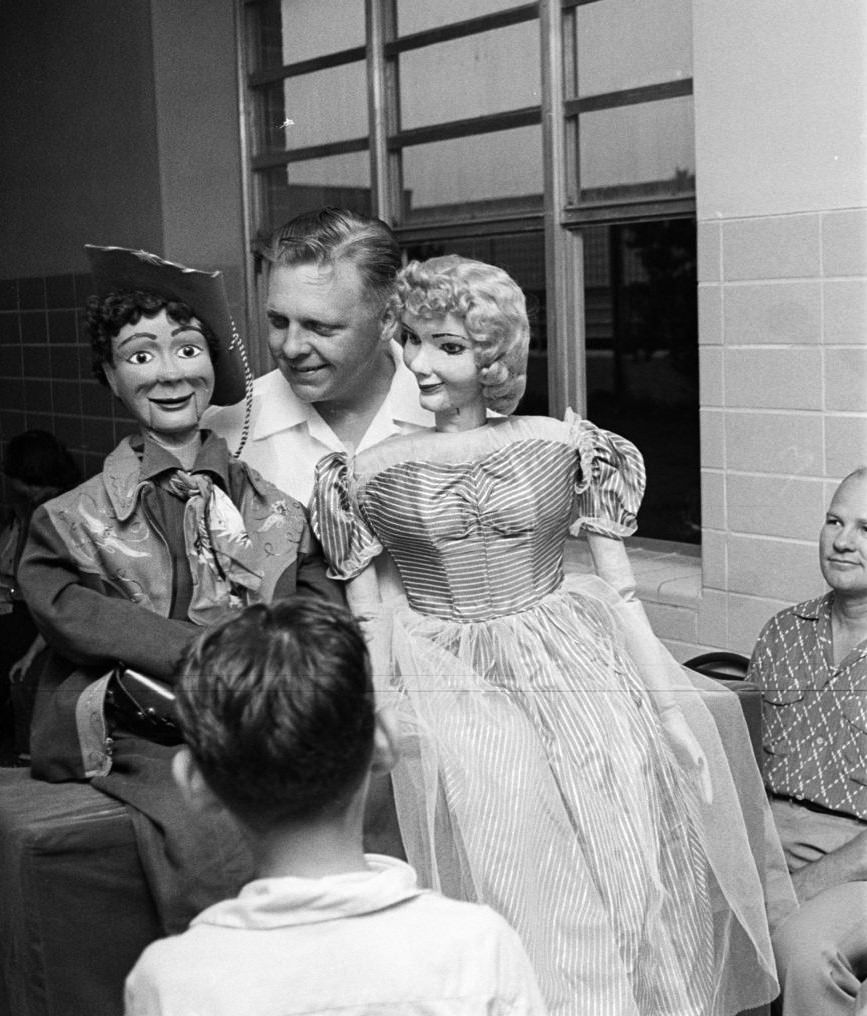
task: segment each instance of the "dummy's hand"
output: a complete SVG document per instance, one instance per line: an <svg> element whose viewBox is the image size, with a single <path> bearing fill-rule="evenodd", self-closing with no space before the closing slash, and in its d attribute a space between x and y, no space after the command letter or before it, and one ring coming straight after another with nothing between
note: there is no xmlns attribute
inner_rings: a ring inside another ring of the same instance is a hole
<svg viewBox="0 0 867 1016"><path fill-rule="evenodd" d="M38 653L47 645L41 635L37 635L27 652L10 666L9 673L9 680L11 684L23 683Z"/></svg>
<svg viewBox="0 0 867 1016"><path fill-rule="evenodd" d="M695 779L702 801L709 805L713 799L713 789L707 760L699 744L678 708L669 708L660 712L660 719L671 747L678 761L690 776Z"/></svg>

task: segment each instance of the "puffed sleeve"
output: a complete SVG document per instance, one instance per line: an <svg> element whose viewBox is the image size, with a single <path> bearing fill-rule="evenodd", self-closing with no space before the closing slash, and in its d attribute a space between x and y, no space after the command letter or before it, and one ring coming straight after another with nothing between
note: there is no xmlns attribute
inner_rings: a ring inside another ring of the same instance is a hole
<svg viewBox="0 0 867 1016"><path fill-rule="evenodd" d="M636 517L644 494L646 477L642 455L632 443L617 435L599 428L570 411L565 418L571 429L571 438L579 454L579 467L575 483L574 518L569 532L576 537L582 529L605 536L620 539L632 535L637 527Z"/></svg>
<svg viewBox="0 0 867 1016"><path fill-rule="evenodd" d="M310 519L313 530L320 543L329 566L327 573L329 577L344 580L354 578L384 549L364 520L353 496L354 481L345 454L333 453L318 461L315 472L314 489L310 507Z"/></svg>

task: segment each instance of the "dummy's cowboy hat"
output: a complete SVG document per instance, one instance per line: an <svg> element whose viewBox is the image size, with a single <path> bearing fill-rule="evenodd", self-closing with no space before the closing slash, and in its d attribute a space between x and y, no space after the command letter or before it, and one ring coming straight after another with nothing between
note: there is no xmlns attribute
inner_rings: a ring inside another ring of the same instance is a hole
<svg viewBox="0 0 867 1016"><path fill-rule="evenodd" d="M111 293L145 291L185 303L199 320L207 325L217 340L219 353L214 364L215 385L211 403L217 405L231 405L245 397L245 357L241 341L231 316L221 271L202 271L165 260L149 252L110 246L85 245L95 285L96 295L103 298Z"/></svg>

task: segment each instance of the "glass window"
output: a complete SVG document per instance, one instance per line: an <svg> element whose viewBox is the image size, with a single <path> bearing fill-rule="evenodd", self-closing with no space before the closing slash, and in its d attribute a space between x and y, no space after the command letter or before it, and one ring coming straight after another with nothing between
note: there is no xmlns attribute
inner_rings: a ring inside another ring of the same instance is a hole
<svg viewBox="0 0 867 1016"><path fill-rule="evenodd" d="M288 150L366 136L368 132L368 113L366 93L366 69L363 61L287 78L259 89L259 121L257 154L273 151ZM334 101L336 95L340 95L340 103Z"/></svg>
<svg viewBox="0 0 867 1016"><path fill-rule="evenodd" d="M539 44L538 22L528 22L402 53L399 57L401 128L406 129L537 105L540 101L540 69L538 60L527 60L527 52L537 52Z"/></svg>
<svg viewBox="0 0 867 1016"><path fill-rule="evenodd" d="M263 199L265 203L265 234L299 213L313 210L324 205L334 205L347 207L365 214L371 214L369 160L366 151L321 159L301 161L261 172Z"/></svg>
<svg viewBox="0 0 867 1016"><path fill-rule="evenodd" d="M579 95L584 97L692 77L692 35L691 0L642 0L641 4L633 0L601 0L577 7L576 28L576 42ZM628 58L617 58L615 54L628 54Z"/></svg>
<svg viewBox="0 0 867 1016"><path fill-rule="evenodd" d="M696 246L696 223L688 218L663 221L592 227L584 231L587 416L596 424L633 440L644 456L648 475L647 493L639 516L639 535L683 542L700 542L698 372Z"/></svg>
<svg viewBox="0 0 867 1016"><path fill-rule="evenodd" d="M365 23L364 0L328 0L328 17L322 17L323 5L321 0L260 0L249 8L253 38L253 65L250 70L272 70L282 66L365 45Z"/></svg>
<svg viewBox="0 0 867 1016"><path fill-rule="evenodd" d="M580 143L579 147L580 179L583 201L606 195L593 193L605 188L622 187L625 193L653 195L693 192L695 167L692 97L688 96L585 113L579 117Z"/></svg>
<svg viewBox="0 0 867 1016"><path fill-rule="evenodd" d="M398 32L400 36L441 27L446 24L467 20L479 16L498 12L514 5L500 0L439 0L435 3L431 3L427 0L397 0L397 10Z"/></svg>
<svg viewBox="0 0 867 1016"><path fill-rule="evenodd" d="M453 220L456 215L487 214L517 199L523 199L525 206L541 211L542 174L541 127L531 126L511 130L408 147L403 150L403 178L405 209L405 222Z"/></svg>

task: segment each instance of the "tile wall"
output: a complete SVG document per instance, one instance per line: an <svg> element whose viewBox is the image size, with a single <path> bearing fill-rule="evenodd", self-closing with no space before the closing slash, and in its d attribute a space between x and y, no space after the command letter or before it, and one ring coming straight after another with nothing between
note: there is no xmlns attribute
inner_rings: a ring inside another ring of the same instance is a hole
<svg viewBox="0 0 867 1016"><path fill-rule="evenodd" d="M699 222L699 275L703 541L702 546L703 593L697 620L697 640L748 652L766 618L786 604L824 592L817 561L816 540L825 507L839 478L867 460L867 209L848 210Z"/></svg>
<svg viewBox="0 0 867 1016"><path fill-rule="evenodd" d="M108 390L93 379L90 366L90 348L83 320L85 298L91 293L90 275L62 275L1 280L0 287L0 441L3 445L18 432L36 428L53 432L69 449L86 477L98 472L104 458L123 436L135 429L132 422Z"/></svg>

